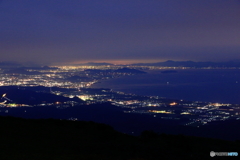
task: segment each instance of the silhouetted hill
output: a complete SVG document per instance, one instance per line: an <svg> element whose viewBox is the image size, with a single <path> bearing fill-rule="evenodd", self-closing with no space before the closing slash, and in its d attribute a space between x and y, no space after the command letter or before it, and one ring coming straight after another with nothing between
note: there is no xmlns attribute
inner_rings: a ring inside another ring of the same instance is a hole
<svg viewBox="0 0 240 160"><path fill-rule="evenodd" d="M210 151L239 152L240 150L240 143L236 142L226 141L214 139L192 137L180 135L173 135L159 134L149 131L144 131L140 137L131 136L117 132L112 127L102 124L92 122L80 121L72 121L48 119L42 120L36 120L8 117L0 117L0 159L5 160L17 160L21 159L28 160L46 160L50 159L63 160L113 160L141 160L172 159L203 159L210 158ZM221 157L213 157L217 159Z"/></svg>
<svg viewBox="0 0 240 160"><path fill-rule="evenodd" d="M31 105L45 103L50 103L61 102L72 101L72 99L67 97L60 96L48 93L41 92L37 92L33 90L28 89L27 87L18 89L17 87L13 87L9 86L10 87L0 87L0 95L2 95L6 93L8 98L13 101L12 102L12 103L25 104ZM82 100L78 99L78 102L82 102Z"/></svg>
<svg viewBox="0 0 240 160"><path fill-rule="evenodd" d="M172 134L181 134L185 135L203 137L224 139L227 140L240 140L240 131L237 126L240 126L240 120L230 120L224 121L214 122L198 127L185 126L181 125L184 121L184 119L178 120L174 120L162 119L161 116L153 117L152 115L144 114L124 113L123 108L112 105L109 103L100 103L102 104L80 105L76 105L72 107L59 107L53 106L31 107L16 107L12 108L4 107L0 108L0 115L5 116L10 116L26 118L35 119L45 119L49 118L60 119L76 119L86 121L94 121L94 122L107 124L113 127L118 131L129 134L134 135L140 135L141 132L145 130L152 130L159 133Z"/></svg>
<svg viewBox="0 0 240 160"><path fill-rule="evenodd" d="M175 61L169 60L164 62L150 63L141 63L133 64L131 65L144 66L154 66L171 67L194 67L198 68L203 67L240 67L240 63L239 61L235 61L219 62L202 62L186 61Z"/></svg>

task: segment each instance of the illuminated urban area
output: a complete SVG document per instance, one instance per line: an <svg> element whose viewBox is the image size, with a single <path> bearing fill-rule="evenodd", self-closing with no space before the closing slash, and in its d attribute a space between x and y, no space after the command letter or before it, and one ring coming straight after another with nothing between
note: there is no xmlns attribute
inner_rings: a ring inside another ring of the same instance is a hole
<svg viewBox="0 0 240 160"><path fill-rule="evenodd" d="M107 88L90 88L94 83L98 83L103 80L125 76L130 76L136 74L144 74L144 71L152 70L185 69L192 69L185 67L160 67L138 66L107 66L56 66L36 68L14 69L1 69L0 87L8 87L10 86L15 87L20 90L23 89L32 88L42 86L37 92L51 93L52 94L69 98L69 100L58 102L43 102L35 104L19 104L9 97L7 92L2 94L0 106L1 106L0 112L9 113L8 107L26 107L49 106L53 106L60 109L67 107L71 107L79 105L85 105L103 103L111 103L112 105L120 107L125 114L146 114L156 118L180 121L182 125L193 126L197 127L218 121L224 121L228 119L240 119L240 105L236 104L225 104L206 102L179 100L175 100L154 96L142 96L115 91ZM76 120L78 119L70 116L69 120ZM212 69L210 68L201 68L204 69Z"/></svg>

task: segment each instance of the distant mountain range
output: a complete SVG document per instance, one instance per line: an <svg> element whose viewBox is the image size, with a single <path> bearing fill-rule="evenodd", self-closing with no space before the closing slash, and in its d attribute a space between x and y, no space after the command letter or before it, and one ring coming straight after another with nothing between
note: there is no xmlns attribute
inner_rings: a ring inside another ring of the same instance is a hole
<svg viewBox="0 0 240 160"><path fill-rule="evenodd" d="M186 61L175 61L169 60L164 62L150 63L139 63L133 64L131 65L138 66L155 66L172 67L194 67L198 68L203 67L240 67L240 61L235 61L219 62L202 62Z"/></svg>
<svg viewBox="0 0 240 160"><path fill-rule="evenodd" d="M217 62L213 62L209 61L205 62L185 61L177 61L169 60L164 62L148 63L135 63L130 65L135 66L154 66L171 67L194 67L198 68L205 67L240 67L240 61L235 61ZM82 65L96 66L107 65L113 65L115 64L107 63L99 63L89 62ZM127 65L123 65L121 66L125 66Z"/></svg>
<svg viewBox="0 0 240 160"><path fill-rule="evenodd" d="M235 61L217 62L213 62L209 61L205 62L185 61L177 61L169 60L164 62L148 63L139 63L129 64L132 66L153 66L172 67L194 67L198 68L205 67L240 67L240 61ZM35 69L56 69L58 68L52 68L47 66L43 66L45 67L39 65L29 64L7 61L2 61L4 62L0 62L0 68L14 68ZM89 63L79 64L80 65L85 66L83 65L90 66L102 66L104 65L113 66L115 65L111 63L107 63L103 62L104 63L87 62ZM119 65L122 66L127 66L125 65Z"/></svg>

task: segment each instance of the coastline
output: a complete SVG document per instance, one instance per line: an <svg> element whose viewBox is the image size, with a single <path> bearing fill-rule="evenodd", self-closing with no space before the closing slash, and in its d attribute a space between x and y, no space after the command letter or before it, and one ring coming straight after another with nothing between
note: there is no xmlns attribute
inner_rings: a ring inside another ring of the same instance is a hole
<svg viewBox="0 0 240 160"><path fill-rule="evenodd" d="M148 73L144 75L136 75L121 77L113 79L102 80L97 83L93 84L90 88L109 88L115 91L120 91L126 93L130 93L139 95L156 96L177 99L181 99L193 101L213 102L226 103L240 104L240 70L229 70L219 69L209 70L191 69L189 70L177 70L177 73L169 73L167 74L161 73L161 70L155 71L148 71Z"/></svg>

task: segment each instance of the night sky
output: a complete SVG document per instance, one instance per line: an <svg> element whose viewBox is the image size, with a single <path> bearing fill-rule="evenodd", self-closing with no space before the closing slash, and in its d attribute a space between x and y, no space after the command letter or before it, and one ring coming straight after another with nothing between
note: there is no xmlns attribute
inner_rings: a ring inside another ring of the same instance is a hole
<svg viewBox="0 0 240 160"><path fill-rule="evenodd" d="M0 0L0 61L9 61L32 62L48 64L73 64L87 62L105 62L120 63L153 62L171 60L215 61L240 60L240 0Z"/></svg>

